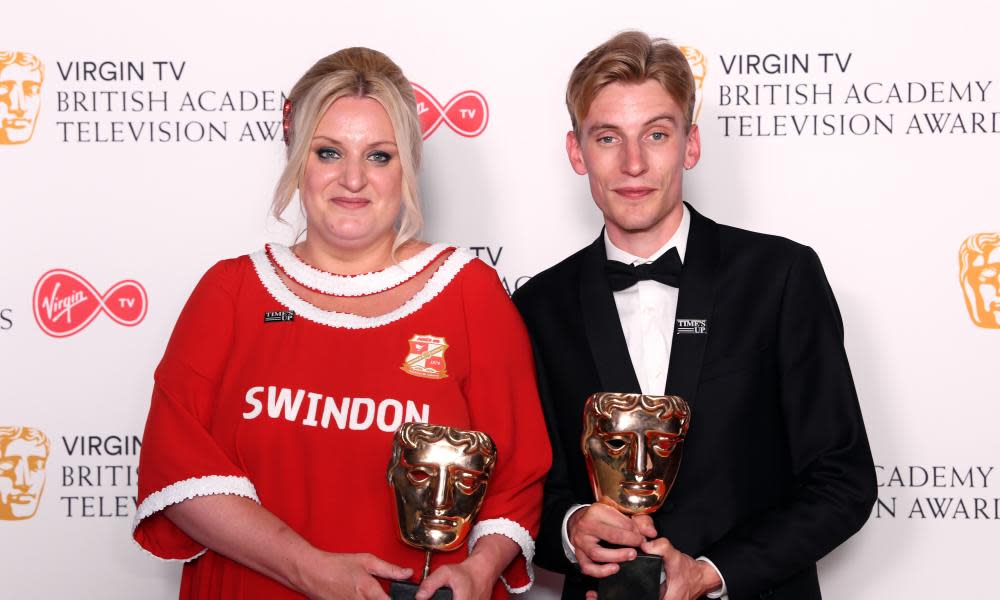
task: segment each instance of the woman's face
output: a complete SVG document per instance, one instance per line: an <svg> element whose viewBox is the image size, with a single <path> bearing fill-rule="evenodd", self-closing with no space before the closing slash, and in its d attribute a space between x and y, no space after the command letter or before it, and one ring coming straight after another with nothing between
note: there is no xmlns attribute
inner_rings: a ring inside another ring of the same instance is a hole
<svg viewBox="0 0 1000 600"><path fill-rule="evenodd" d="M374 99L363 97L342 97L334 102L321 118L312 139L303 178L300 184L300 194L306 215L308 239L336 248L363 249L391 241L395 236L394 226L401 207L402 185L402 168L391 122L384 108Z"/></svg>

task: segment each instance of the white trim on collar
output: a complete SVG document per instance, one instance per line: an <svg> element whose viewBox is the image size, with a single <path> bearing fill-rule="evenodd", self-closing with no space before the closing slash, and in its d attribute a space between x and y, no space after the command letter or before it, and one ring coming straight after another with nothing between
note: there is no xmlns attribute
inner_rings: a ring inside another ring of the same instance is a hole
<svg viewBox="0 0 1000 600"><path fill-rule="evenodd" d="M276 272L264 250L251 254L250 258L261 283L273 298L288 309L294 311L295 315L320 324L336 328L359 329L368 329L383 326L412 314L439 294L452 280L465 265L476 258L475 254L457 247L453 253L442 263L422 288L401 306L385 314L373 317L323 310L301 299L288 289Z"/></svg>
<svg viewBox="0 0 1000 600"><path fill-rule="evenodd" d="M332 274L315 268L301 260L286 246L278 244L266 244L272 256L281 269L293 280L309 289L330 295L352 297L374 294L396 287L411 278L425 268L449 246L445 244L433 244L422 250L413 256L379 271L351 276Z"/></svg>

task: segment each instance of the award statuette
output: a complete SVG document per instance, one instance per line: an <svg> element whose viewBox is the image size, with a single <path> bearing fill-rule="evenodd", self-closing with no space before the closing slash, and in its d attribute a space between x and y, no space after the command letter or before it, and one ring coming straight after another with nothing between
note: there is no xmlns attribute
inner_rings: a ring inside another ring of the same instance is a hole
<svg viewBox="0 0 1000 600"><path fill-rule="evenodd" d="M674 482L680 465L682 444L690 424L690 409L684 400L676 396L656 396L636 394L598 393L587 399L584 410L584 424L581 445L595 498L627 515L648 514L655 512L662 506ZM658 556L639 552L634 560L621 563L618 572L599 581L597 593L600 600L658 600L663 560Z"/></svg>
<svg viewBox="0 0 1000 600"><path fill-rule="evenodd" d="M388 482L394 493L398 528L403 542L426 553L421 582L429 574L432 551L453 551L462 546L482 505L488 486L488 481L496 460L496 450L492 439L482 432L461 430L443 426L411 422L403 425L394 435L392 456L387 471ZM389 593L394 600L413 599L419 586L409 581L393 581ZM433 600L449 600L453 597L450 588L441 588L433 596Z"/></svg>

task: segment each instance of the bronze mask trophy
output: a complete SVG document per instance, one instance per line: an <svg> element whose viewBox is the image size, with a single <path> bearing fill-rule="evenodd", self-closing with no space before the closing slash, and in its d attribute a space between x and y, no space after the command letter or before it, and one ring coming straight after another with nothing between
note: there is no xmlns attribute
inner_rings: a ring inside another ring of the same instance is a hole
<svg viewBox="0 0 1000 600"><path fill-rule="evenodd" d="M403 425L395 434L392 454L387 473L389 485L393 488L398 528L403 542L426 553L421 581L429 575L432 551L453 551L462 546L482 505L488 486L488 481L496 460L496 450L492 439L483 432L461 430L444 426L410 422ZM413 599L419 586L409 581L393 581L389 593L394 600ZM450 600L452 596L450 588L441 588L433 596L433 600Z"/></svg>
<svg viewBox="0 0 1000 600"><path fill-rule="evenodd" d="M686 402L678 396L655 396L638 394L597 393L587 399L584 410L584 427L581 443L594 495L599 502L607 504L628 515L655 513L663 504L674 482L680 465L682 444L689 428L690 410ZM661 557L640 552L634 560L620 563L619 572L598 581L598 597L602 600L637 599L658 599L662 564Z"/></svg>

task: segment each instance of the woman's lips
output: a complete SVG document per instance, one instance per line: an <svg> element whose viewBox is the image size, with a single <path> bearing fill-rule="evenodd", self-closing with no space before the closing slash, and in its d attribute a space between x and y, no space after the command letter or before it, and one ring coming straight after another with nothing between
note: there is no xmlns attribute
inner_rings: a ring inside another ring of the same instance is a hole
<svg viewBox="0 0 1000 600"><path fill-rule="evenodd" d="M333 197L330 201L336 205L346 209L360 209L371 203L368 199L356 197Z"/></svg>
<svg viewBox="0 0 1000 600"><path fill-rule="evenodd" d="M614 192L623 197L631 199L640 199L649 195L655 191L655 188L647 187L640 187L622 187L613 189Z"/></svg>

